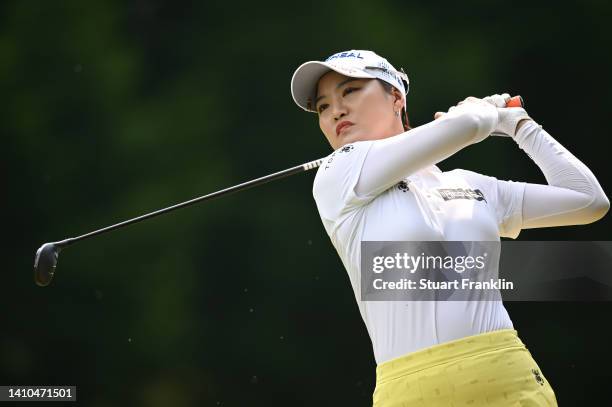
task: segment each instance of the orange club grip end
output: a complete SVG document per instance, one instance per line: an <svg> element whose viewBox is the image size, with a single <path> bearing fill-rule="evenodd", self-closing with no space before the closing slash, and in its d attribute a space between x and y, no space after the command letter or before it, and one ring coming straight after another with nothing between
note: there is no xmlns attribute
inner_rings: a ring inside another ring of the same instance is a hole
<svg viewBox="0 0 612 407"><path fill-rule="evenodd" d="M523 107L524 109L524 103L523 99L520 95L516 95L518 96L511 97L511 99L507 102L506 107Z"/></svg>

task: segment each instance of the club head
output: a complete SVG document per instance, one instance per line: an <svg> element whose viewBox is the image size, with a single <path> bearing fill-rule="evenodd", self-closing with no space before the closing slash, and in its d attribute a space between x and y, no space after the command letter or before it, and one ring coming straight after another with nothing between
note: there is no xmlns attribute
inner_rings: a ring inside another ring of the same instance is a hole
<svg viewBox="0 0 612 407"><path fill-rule="evenodd" d="M53 277L56 268L60 247L53 243L46 243L37 250L34 265L34 277L36 285L43 287L49 285Z"/></svg>

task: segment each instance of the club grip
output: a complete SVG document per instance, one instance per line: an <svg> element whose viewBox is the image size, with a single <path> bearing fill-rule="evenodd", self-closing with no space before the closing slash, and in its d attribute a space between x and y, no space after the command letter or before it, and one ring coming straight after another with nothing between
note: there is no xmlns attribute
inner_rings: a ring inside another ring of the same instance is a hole
<svg viewBox="0 0 612 407"><path fill-rule="evenodd" d="M510 108L511 107L520 107L524 108L524 103L523 99L520 95L516 95L518 96L511 97L509 101L507 102L506 107Z"/></svg>

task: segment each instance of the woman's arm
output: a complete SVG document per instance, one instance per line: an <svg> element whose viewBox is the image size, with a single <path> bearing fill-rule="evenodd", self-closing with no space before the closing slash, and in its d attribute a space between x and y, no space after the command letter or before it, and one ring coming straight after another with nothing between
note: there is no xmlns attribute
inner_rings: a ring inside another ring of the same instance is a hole
<svg viewBox="0 0 612 407"><path fill-rule="evenodd" d="M610 205L609 201L597 180L588 167L579 160L537 124L532 119L522 123L513 138L520 148L526 152L542 171L549 185L531 184L526 185L523 202L523 229L545 227L586 224L594 222L602 218L609 209Z"/></svg>
<svg viewBox="0 0 612 407"><path fill-rule="evenodd" d="M369 150L361 168L359 178L355 187L355 194L362 196L374 195L382 192L406 177L429 165L435 164L447 158L469 145L481 141L487 137L497 125L498 117L497 109L492 105L480 99L468 98L463 102L435 121L390 138L375 141Z"/></svg>

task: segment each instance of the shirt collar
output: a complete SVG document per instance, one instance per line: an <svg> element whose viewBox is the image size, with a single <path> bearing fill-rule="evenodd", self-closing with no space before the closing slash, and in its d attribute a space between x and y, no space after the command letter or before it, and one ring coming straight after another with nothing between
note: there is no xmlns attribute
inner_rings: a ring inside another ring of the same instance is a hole
<svg viewBox="0 0 612 407"><path fill-rule="evenodd" d="M431 171L432 172L439 173L443 172L434 164L433 164L426 168L426 169Z"/></svg>
<svg viewBox="0 0 612 407"><path fill-rule="evenodd" d="M407 178L413 181L417 179L423 179L423 178L427 179L428 177L437 179L436 175L440 174L443 172L434 164L431 165L424 168L423 168L409 176Z"/></svg>
<svg viewBox="0 0 612 407"><path fill-rule="evenodd" d="M433 164L419 170L415 173L412 175L421 175L435 173L441 173L442 171L434 164Z"/></svg>

